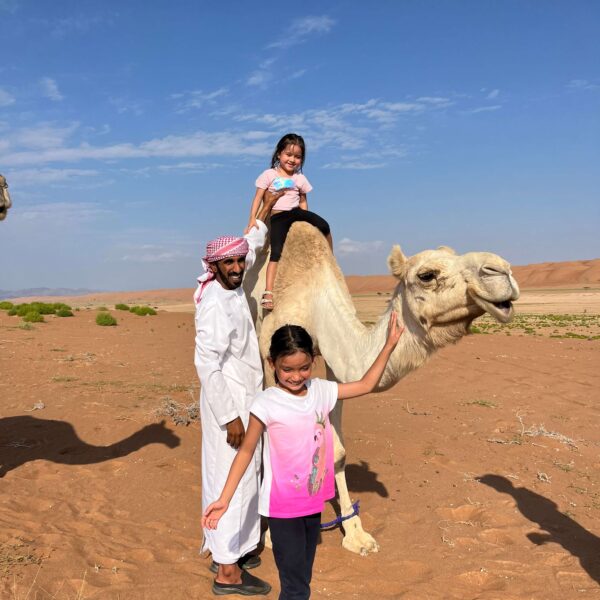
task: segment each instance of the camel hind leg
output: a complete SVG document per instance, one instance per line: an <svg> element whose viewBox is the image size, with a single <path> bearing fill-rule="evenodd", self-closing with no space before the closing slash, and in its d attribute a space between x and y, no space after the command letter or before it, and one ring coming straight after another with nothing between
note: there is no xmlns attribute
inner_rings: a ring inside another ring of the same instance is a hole
<svg viewBox="0 0 600 600"><path fill-rule="evenodd" d="M346 452L344 446L341 426L342 414L342 402L338 401L334 409L330 414L330 421L333 429L334 441L335 480L339 499L341 516L351 515L353 511L352 502L348 491L345 473ZM342 546L350 551L364 556L370 553L379 551L379 546L374 538L363 529L360 517L356 515L342 522L342 526L344 530L344 537L342 541Z"/></svg>

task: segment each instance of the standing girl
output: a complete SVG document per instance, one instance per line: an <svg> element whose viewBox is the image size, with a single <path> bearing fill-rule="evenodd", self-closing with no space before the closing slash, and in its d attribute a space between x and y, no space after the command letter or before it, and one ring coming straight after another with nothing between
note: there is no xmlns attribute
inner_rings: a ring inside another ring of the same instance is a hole
<svg viewBox="0 0 600 600"><path fill-rule="evenodd" d="M264 171L256 180L256 191L252 204L250 218L245 233L249 232L252 227L256 227L256 216L266 189L273 193L284 192L272 209L270 237L271 241L270 258L266 275L266 287L261 300L262 307L268 310L273 310L273 287L278 263L288 231L294 222L305 221L318 228L327 238L331 247L332 241L329 224L322 217L308 210L307 195L313 188L302 172L305 156L305 144L302 137L290 132L280 139L272 156L271 168Z"/></svg>
<svg viewBox="0 0 600 600"><path fill-rule="evenodd" d="M396 312L391 312L385 345L370 368L358 382L338 383L320 379L311 379L314 357L313 343L309 334L300 326L286 325L278 329L272 337L268 360L275 373L276 385L259 393L251 406L249 424L241 447L233 463L219 499L207 507L202 520L203 528L214 529L225 512L241 478L249 464L262 433L266 428L263 459L264 475L259 498L259 513L268 518L275 561L279 572L281 587L280 600L307 599L310 595L310 584L324 501L335 497L333 439L329 415L338 400L356 397L372 392L378 381L404 329L398 325Z"/></svg>

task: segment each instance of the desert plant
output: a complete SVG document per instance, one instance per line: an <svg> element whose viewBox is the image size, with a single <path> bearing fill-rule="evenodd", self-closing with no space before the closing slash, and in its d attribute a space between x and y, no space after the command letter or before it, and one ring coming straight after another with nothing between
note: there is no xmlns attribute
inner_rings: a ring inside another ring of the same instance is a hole
<svg viewBox="0 0 600 600"><path fill-rule="evenodd" d="M7 313L9 316L13 316L17 315L17 310L14 306L13 308L9 309Z"/></svg>
<svg viewBox="0 0 600 600"><path fill-rule="evenodd" d="M38 322L44 322L44 318L42 314L35 310L31 310L24 315L23 316L23 321L33 323Z"/></svg>
<svg viewBox="0 0 600 600"><path fill-rule="evenodd" d="M106 312L99 312L96 317L96 324L102 326L117 326L117 321L110 313Z"/></svg>
<svg viewBox="0 0 600 600"><path fill-rule="evenodd" d="M13 308L14 306L15 305L11 302L9 301L1 301L0 304L0 310L9 310Z"/></svg>
<svg viewBox="0 0 600 600"><path fill-rule="evenodd" d="M130 310L130 308L127 304L121 303L119 303L115 305L115 309L119 310L128 311Z"/></svg>
<svg viewBox="0 0 600 600"><path fill-rule="evenodd" d="M157 314L155 310L152 308L148 306L134 306L129 309L129 311L139 316L143 316L150 315L152 316Z"/></svg>
<svg viewBox="0 0 600 600"><path fill-rule="evenodd" d="M60 308L56 311L56 315L59 317L70 317L74 316L72 311L68 308Z"/></svg>

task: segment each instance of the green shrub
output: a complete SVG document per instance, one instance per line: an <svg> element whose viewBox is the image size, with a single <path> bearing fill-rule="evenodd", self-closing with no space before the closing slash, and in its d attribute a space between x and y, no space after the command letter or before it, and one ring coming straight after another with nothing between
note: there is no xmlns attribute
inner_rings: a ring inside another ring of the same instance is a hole
<svg viewBox="0 0 600 600"><path fill-rule="evenodd" d="M9 310L13 308L14 306L15 305L11 302L9 301L1 301L0 304L0 310Z"/></svg>
<svg viewBox="0 0 600 600"><path fill-rule="evenodd" d="M10 309L7 314L10 316L14 316L18 314L18 312L16 308L14 307Z"/></svg>
<svg viewBox="0 0 600 600"><path fill-rule="evenodd" d="M96 317L96 324L102 326L117 326L117 321L110 313L106 312L99 312Z"/></svg>
<svg viewBox="0 0 600 600"><path fill-rule="evenodd" d="M129 309L129 311L139 316L143 316L150 315L152 316L157 314L155 310L152 308L148 306L134 306Z"/></svg>
<svg viewBox="0 0 600 600"><path fill-rule="evenodd" d="M37 311L35 310L31 310L24 315L23 316L23 321L33 323L38 322L44 322L44 317Z"/></svg>
<svg viewBox="0 0 600 600"><path fill-rule="evenodd" d="M119 310L128 311L130 310L130 308L127 304L121 303L119 303L115 305L115 309Z"/></svg>
<svg viewBox="0 0 600 600"><path fill-rule="evenodd" d="M55 310L58 311L62 309L67 310L72 310L71 306L67 305L68 304L57 302L59 303L53 303L52 305Z"/></svg>
<svg viewBox="0 0 600 600"><path fill-rule="evenodd" d="M57 309L56 314L59 317L70 317L74 316L72 311L68 308L61 308Z"/></svg>
<svg viewBox="0 0 600 600"><path fill-rule="evenodd" d="M102 311L108 311L108 308L105 306L100 306L95 310Z"/></svg>

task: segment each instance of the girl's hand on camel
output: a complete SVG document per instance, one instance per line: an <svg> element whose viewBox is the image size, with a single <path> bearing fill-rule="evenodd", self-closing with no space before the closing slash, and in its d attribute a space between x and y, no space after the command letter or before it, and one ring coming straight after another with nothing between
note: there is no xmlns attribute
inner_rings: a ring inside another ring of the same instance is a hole
<svg viewBox="0 0 600 600"><path fill-rule="evenodd" d="M202 528L215 530L220 519L227 510L229 505L229 503L218 500L218 501L211 503L207 508L202 517Z"/></svg>
<svg viewBox="0 0 600 600"><path fill-rule="evenodd" d="M389 318L388 327L387 338L386 343L389 347L394 348L397 344L400 338L404 331L404 326L400 325L398 321L398 316L396 311L392 311Z"/></svg>

